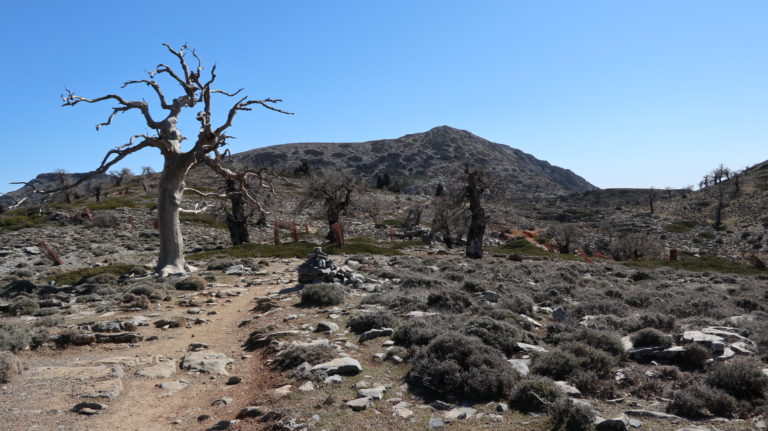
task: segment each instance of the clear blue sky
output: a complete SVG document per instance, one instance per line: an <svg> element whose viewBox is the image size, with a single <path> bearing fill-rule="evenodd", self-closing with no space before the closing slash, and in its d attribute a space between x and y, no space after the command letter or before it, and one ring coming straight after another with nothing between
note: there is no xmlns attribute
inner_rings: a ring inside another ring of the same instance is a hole
<svg viewBox="0 0 768 431"><path fill-rule="evenodd" d="M250 97L282 97L294 117L261 110L240 113L231 132L239 138L230 145L233 152L275 144L306 141L357 141L396 137L446 124L516 148L575 172L599 187L657 187L694 185L704 173L721 162L736 169L768 159L768 1L613 1L280 1L204 2L145 2L63 1L5 3L0 18L2 104L0 115L0 192L12 189L7 183L59 168L77 173L96 168L106 150L126 142L129 135L147 131L136 112L118 116L112 126L97 132L93 126L107 118L111 103L61 108L59 97L65 86L88 98L118 91L123 80L140 79L157 64L173 62L160 43L193 45L206 64L217 62L220 86L225 89L244 87ZM153 148L130 158L124 166L161 168L161 156ZM146 88L137 88L126 95L155 101ZM195 124L186 120L185 136L196 136ZM231 103L221 98L219 106Z"/></svg>

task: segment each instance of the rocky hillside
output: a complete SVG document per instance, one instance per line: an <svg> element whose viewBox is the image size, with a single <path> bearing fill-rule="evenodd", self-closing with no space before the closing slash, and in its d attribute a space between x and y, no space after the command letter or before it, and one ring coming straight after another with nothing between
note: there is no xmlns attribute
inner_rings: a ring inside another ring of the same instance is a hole
<svg viewBox="0 0 768 431"><path fill-rule="evenodd" d="M399 138L353 143L296 143L260 148L237 154L233 158L248 165L266 164L290 172L303 162L307 163L311 169L349 170L372 181L377 176L387 174L401 182L406 189L417 192L434 188L440 182L449 183L465 163L480 167L505 179L504 183L513 192L524 194L554 195L595 190L595 186L569 170L554 166L531 155L505 145L494 143L466 131L445 126L441 126L422 133L409 134Z"/></svg>

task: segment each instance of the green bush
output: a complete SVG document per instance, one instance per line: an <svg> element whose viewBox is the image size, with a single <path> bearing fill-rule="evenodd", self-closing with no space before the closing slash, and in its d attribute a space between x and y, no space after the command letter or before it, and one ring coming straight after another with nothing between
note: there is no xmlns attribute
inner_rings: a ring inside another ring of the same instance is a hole
<svg viewBox="0 0 768 431"><path fill-rule="evenodd" d="M539 412L546 411L548 407L563 396L556 384L551 379L538 376L534 376L521 381L515 386L512 392L509 402L510 407L525 412Z"/></svg>
<svg viewBox="0 0 768 431"><path fill-rule="evenodd" d="M723 362L717 365L709 374L706 381L712 386L725 390L726 392L740 400L745 400L750 401L764 397L768 388L768 376L762 372L762 367L759 362L751 359L743 358L736 358L729 361Z"/></svg>
<svg viewBox="0 0 768 431"><path fill-rule="evenodd" d="M518 351L517 342L521 340L520 330L516 326L506 322L496 320L485 316L472 318L461 331L465 335L477 337L485 344L501 351L508 356Z"/></svg>
<svg viewBox="0 0 768 431"><path fill-rule="evenodd" d="M301 292L301 304L307 306L319 306L338 305L343 303L345 294L343 286L334 284L319 283L321 284L311 284L304 287Z"/></svg>
<svg viewBox="0 0 768 431"><path fill-rule="evenodd" d="M347 325L352 332L359 334L372 329L383 328L392 328L396 326L397 320L392 313L385 311L376 311L358 315L353 317L348 320Z"/></svg>
<svg viewBox="0 0 768 431"><path fill-rule="evenodd" d="M0 383L6 383L10 382L12 378L19 374L21 370L21 365L19 359L13 354L9 352L0 351Z"/></svg>
<svg viewBox="0 0 768 431"><path fill-rule="evenodd" d="M175 289L180 290L197 291L201 291L206 289L206 283L205 279L198 275L193 275L180 280L175 283Z"/></svg>
<svg viewBox="0 0 768 431"><path fill-rule="evenodd" d="M673 338L670 336L654 328L645 328L637 331L630 335L630 339L636 348L640 347L671 346L673 343Z"/></svg>
<svg viewBox="0 0 768 431"><path fill-rule="evenodd" d="M541 375L550 377L557 380L564 380L573 372L578 369L580 365L580 361L576 356L569 352L557 349L541 354L535 357L532 364L531 372Z"/></svg>
<svg viewBox="0 0 768 431"><path fill-rule="evenodd" d="M678 220L671 224L666 226L664 229L668 232L677 233L685 233L698 226L699 224L698 222L691 220Z"/></svg>
<svg viewBox="0 0 768 431"><path fill-rule="evenodd" d="M29 331L24 327L20 325L14 325L8 322L0 322L0 351L4 351L6 350L14 352L19 351L27 347L30 341Z"/></svg>
<svg viewBox="0 0 768 431"><path fill-rule="evenodd" d="M701 384L697 384L675 392L674 396L667 407L667 412L680 416L692 418L699 418L707 416L710 413L718 416L727 417L731 417L737 412L738 406L737 400L724 391Z"/></svg>
<svg viewBox="0 0 768 431"><path fill-rule="evenodd" d="M677 356L677 361L678 365L686 369L693 370L700 370L704 368L708 359L710 358L711 354L710 350L708 348L697 343L689 343L684 346L684 350Z"/></svg>
<svg viewBox="0 0 768 431"><path fill-rule="evenodd" d="M571 342L558 347L564 351L571 354L577 358L578 364L578 368L585 370L591 370L603 377L607 376L616 362L613 356L603 351L590 346L582 342Z"/></svg>
<svg viewBox="0 0 768 431"><path fill-rule="evenodd" d="M9 309L9 314L13 316L26 315L32 315L39 310L39 306L38 301L31 298L22 296L17 298L14 302L10 304Z"/></svg>
<svg viewBox="0 0 768 431"><path fill-rule="evenodd" d="M551 431L588 431L593 429L596 415L592 408L588 403L566 398L562 398L555 402L551 409Z"/></svg>
<svg viewBox="0 0 768 431"><path fill-rule="evenodd" d="M275 366L283 370L287 370L295 368L305 362L314 365L332 360L337 356L334 348L326 344L319 344L315 345L293 345L282 352L275 360Z"/></svg>
<svg viewBox="0 0 768 431"><path fill-rule="evenodd" d="M508 396L518 376L511 366L498 351L485 345L478 339L453 332L449 332L436 338L416 355L412 361L412 368L405 377L409 384L427 391L444 399L474 401L478 402L496 400Z"/></svg>

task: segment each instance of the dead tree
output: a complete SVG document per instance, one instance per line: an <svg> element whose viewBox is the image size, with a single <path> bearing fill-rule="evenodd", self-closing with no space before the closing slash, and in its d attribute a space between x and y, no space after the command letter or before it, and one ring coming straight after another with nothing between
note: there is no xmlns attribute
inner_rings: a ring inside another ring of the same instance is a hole
<svg viewBox="0 0 768 431"><path fill-rule="evenodd" d="M111 171L107 173L112 177L115 182L114 186L118 187L121 186L124 181L131 178L133 176L133 172L128 168L123 168L118 171Z"/></svg>
<svg viewBox="0 0 768 431"><path fill-rule="evenodd" d="M465 197L469 202L470 222L467 234L466 252L465 254L467 258L479 259L483 257L483 240L488 216L482 204L482 195L490 186L486 175L480 170L471 170L467 164L465 170L466 192Z"/></svg>
<svg viewBox="0 0 768 431"><path fill-rule="evenodd" d="M148 102L127 100L115 93L91 99L79 96L69 90L62 97L64 106L74 106L80 103L95 103L103 101L111 101L117 103L106 121L97 125L97 129L111 124L117 114L129 112L139 112L147 126L154 133L136 135L130 138L127 143L108 151L98 168L75 182L75 186L96 175L104 173L131 154L150 147L157 148L163 156L164 163L159 182L157 209L160 244L156 272L161 275L188 273L193 269L185 261L179 213L185 188L185 178L190 169L202 164L206 165L222 177L233 180L237 188L248 201L259 204L246 187L248 178L259 175L251 171L236 172L222 165L222 149L230 137L226 133L237 113L241 111L250 111L255 105L284 114L291 114L274 106L281 99L250 99L246 96L238 98L228 111L225 121L216 128L211 123L211 105L214 94L237 98L242 89L229 93L213 87L216 76L216 65L212 67L207 79L202 76L203 66L195 51L186 45L181 46L178 50L163 44L179 64L177 70L162 63L148 73L148 79L126 81L122 87L141 84L151 88L157 97L163 116L152 115ZM185 109L198 109L196 118L199 123L197 135L190 149L182 151L182 141L186 139L177 127L179 116ZM155 77L166 76L182 89L182 95L168 100ZM197 66L189 67L190 56ZM58 189L39 192L52 193Z"/></svg>
<svg viewBox="0 0 768 431"><path fill-rule="evenodd" d="M333 225L339 222L341 217L347 210L352 202L352 198L359 186L358 182L353 176L340 173L334 173L323 176L314 176L310 177L307 193L307 197L300 203L300 208L306 208L318 204L322 205L329 228L326 238L329 241L338 242L334 232Z"/></svg>
<svg viewBox="0 0 768 431"><path fill-rule="evenodd" d="M578 240L580 232L577 226L572 223L564 223L555 225L549 227L547 234L554 240L558 248L559 254L569 254L571 250L571 244Z"/></svg>
<svg viewBox="0 0 768 431"><path fill-rule="evenodd" d="M648 198L648 202L649 206L650 214L654 214L654 204L657 198L657 193L655 188L651 187L649 191Z"/></svg>
<svg viewBox="0 0 768 431"><path fill-rule="evenodd" d="M149 184L148 186L149 178L150 176L155 173L154 169L153 168L148 166L143 166L145 167L142 167L141 177L141 182L143 190L146 194L148 192Z"/></svg>
<svg viewBox="0 0 768 431"><path fill-rule="evenodd" d="M69 177L65 169L58 169L53 172L56 176L63 198L66 203L72 203L72 194L70 186L70 182Z"/></svg>

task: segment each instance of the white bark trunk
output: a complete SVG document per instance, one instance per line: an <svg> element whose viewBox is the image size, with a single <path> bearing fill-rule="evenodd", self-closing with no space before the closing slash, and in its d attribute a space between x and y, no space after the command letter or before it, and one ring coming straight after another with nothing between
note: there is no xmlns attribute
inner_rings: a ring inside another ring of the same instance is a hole
<svg viewBox="0 0 768 431"><path fill-rule="evenodd" d="M156 270L160 276L188 273L195 270L185 262L183 240L179 218L179 211L185 184L184 180L190 165L181 155L171 155L166 157L164 168L159 181L157 206L158 216L158 226L160 238L160 248Z"/></svg>

